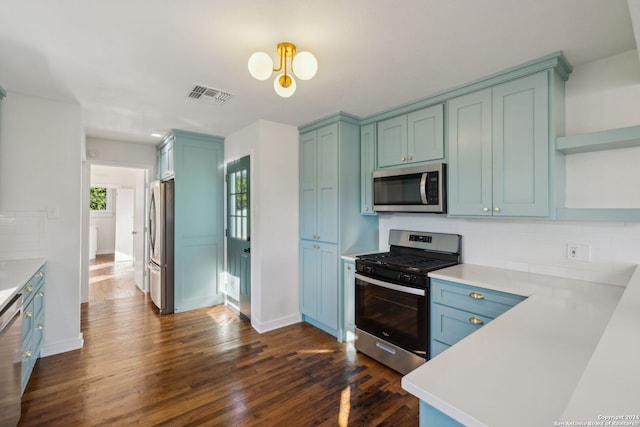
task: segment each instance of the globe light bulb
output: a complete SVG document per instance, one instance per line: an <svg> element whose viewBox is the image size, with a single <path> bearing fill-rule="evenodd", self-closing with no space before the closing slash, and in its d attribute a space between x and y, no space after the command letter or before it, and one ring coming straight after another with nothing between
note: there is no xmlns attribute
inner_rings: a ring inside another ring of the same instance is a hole
<svg viewBox="0 0 640 427"><path fill-rule="evenodd" d="M258 80L265 80L269 78L272 74L273 70L273 61L269 55L263 52L256 52L249 58L248 65L248 69L252 76Z"/></svg>
<svg viewBox="0 0 640 427"><path fill-rule="evenodd" d="M275 78L274 83L274 89L277 94L282 97L287 98L291 96L295 93L296 89L296 83L292 76L288 75L281 74Z"/></svg>
<svg viewBox="0 0 640 427"><path fill-rule="evenodd" d="M296 54L294 58L292 63L293 71L297 77L303 80L308 80L314 77L317 72L318 67L318 63L315 57L312 53L305 51Z"/></svg>

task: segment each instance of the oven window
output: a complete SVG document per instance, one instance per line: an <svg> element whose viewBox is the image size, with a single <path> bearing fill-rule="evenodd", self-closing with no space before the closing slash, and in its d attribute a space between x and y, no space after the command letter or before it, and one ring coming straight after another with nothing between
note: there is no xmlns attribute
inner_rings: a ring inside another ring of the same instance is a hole
<svg viewBox="0 0 640 427"><path fill-rule="evenodd" d="M356 279L356 327L423 357L427 356L427 329L426 296L420 296L389 289L369 283L363 280Z"/></svg>
<svg viewBox="0 0 640 427"><path fill-rule="evenodd" d="M378 177L374 179L374 204L385 205L419 205L423 204L420 189L420 185L422 173L386 177Z"/></svg>

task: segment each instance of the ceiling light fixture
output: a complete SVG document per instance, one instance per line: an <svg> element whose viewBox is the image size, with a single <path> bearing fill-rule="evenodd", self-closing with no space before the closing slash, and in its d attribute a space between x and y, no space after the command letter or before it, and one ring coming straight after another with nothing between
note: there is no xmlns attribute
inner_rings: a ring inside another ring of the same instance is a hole
<svg viewBox="0 0 640 427"><path fill-rule="evenodd" d="M277 50L279 57L279 68L273 68L274 64L272 59L267 53L261 52L254 53L249 59L248 64L248 69L252 76L258 80L266 80L271 77L272 73L283 71L274 79L274 89L277 94L282 97L289 97L295 93L296 87L296 82L291 73L287 73L287 62L289 62L291 70L296 77L302 80L308 80L314 77L317 72L318 64L314 55L307 51L296 53L296 46L288 42L282 42L277 45Z"/></svg>

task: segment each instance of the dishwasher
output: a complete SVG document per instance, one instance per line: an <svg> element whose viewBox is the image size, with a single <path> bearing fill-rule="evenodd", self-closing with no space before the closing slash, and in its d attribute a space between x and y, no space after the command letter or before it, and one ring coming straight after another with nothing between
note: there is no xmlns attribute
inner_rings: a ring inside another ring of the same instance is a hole
<svg viewBox="0 0 640 427"><path fill-rule="evenodd" d="M13 427L17 425L21 414L21 382L22 360L21 354L22 340L22 294L18 294L11 301L0 313L0 427Z"/></svg>

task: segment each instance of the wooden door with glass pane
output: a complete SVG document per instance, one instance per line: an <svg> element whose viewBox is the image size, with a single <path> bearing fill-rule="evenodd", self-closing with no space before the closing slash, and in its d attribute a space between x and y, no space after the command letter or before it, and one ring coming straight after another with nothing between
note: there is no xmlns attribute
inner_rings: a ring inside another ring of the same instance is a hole
<svg viewBox="0 0 640 427"><path fill-rule="evenodd" d="M250 319L251 311L251 277L250 211L250 156L227 163L227 300L231 305L235 305L244 316Z"/></svg>

